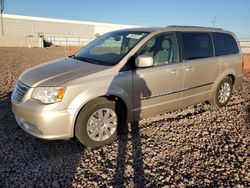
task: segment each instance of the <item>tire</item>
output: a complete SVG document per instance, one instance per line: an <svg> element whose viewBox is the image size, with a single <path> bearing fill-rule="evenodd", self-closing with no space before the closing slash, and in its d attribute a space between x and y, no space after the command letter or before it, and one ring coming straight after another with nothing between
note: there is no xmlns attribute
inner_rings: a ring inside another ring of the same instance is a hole
<svg viewBox="0 0 250 188"><path fill-rule="evenodd" d="M222 107L226 106L230 99L232 95L233 91L233 84L231 79L227 77L220 82L216 90L215 94L213 94L212 99L209 100L209 103L217 107ZM220 93L224 93L224 95L222 94ZM224 87L224 91L223 89Z"/></svg>
<svg viewBox="0 0 250 188"><path fill-rule="evenodd" d="M115 101L100 97L86 104L80 111L76 121L75 130L75 134L78 140L87 147L94 148L106 145L116 140L117 134L118 126L122 120L122 115L120 107ZM109 116L111 118L107 118L105 115ZM106 134L108 130L109 134Z"/></svg>

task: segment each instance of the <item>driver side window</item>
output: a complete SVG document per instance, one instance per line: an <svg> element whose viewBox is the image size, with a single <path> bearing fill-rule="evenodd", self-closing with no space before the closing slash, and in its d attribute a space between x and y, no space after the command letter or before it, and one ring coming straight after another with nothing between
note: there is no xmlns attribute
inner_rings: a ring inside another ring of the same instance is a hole
<svg viewBox="0 0 250 188"><path fill-rule="evenodd" d="M149 40L137 54L138 56L142 55L149 56L153 57L154 61L154 66L170 64L174 63L179 61L178 48L176 37L175 33L166 33L159 35Z"/></svg>

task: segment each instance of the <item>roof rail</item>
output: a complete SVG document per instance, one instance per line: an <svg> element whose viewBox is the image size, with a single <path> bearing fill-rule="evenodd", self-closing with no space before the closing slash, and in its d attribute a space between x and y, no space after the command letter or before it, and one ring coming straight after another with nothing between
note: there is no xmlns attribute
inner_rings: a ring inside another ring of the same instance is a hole
<svg viewBox="0 0 250 188"><path fill-rule="evenodd" d="M169 28L191 28L189 29L193 28L196 29L194 28L201 29L207 29L220 30L220 31L224 29L220 28L210 27L196 26L189 26L175 25L170 25L166 27Z"/></svg>

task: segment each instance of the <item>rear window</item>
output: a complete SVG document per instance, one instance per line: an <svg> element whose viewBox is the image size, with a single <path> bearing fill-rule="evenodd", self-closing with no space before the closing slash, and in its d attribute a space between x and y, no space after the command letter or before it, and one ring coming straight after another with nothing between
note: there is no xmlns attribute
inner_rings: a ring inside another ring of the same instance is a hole
<svg viewBox="0 0 250 188"><path fill-rule="evenodd" d="M224 33L212 33L213 38L214 42L215 50L215 54L216 56L225 55L234 54L239 53L239 49L237 44L235 40L231 35Z"/></svg>
<svg viewBox="0 0 250 188"><path fill-rule="evenodd" d="M188 60L202 58L214 57L212 42L210 33L194 32L188 32L186 33L182 33L183 44L184 48L185 59Z"/></svg>

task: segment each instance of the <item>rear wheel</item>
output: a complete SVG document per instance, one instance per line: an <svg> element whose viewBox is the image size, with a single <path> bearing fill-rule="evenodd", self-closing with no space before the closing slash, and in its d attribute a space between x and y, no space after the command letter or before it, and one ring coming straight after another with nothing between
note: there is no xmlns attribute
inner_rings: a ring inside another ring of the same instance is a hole
<svg viewBox="0 0 250 188"><path fill-rule="evenodd" d="M233 90L233 86L232 81L231 79L227 77L222 80L218 86L218 87L215 94L214 95L210 101L209 99L210 104L215 105L213 106L221 107L226 106L230 99L232 95Z"/></svg>
<svg viewBox="0 0 250 188"><path fill-rule="evenodd" d="M121 110L119 106L115 101L109 100L105 98L99 98L92 101L86 104L86 105L80 112L77 119L76 124L75 134L78 140L86 146L93 148L101 146L108 144L112 142L117 138L117 134L118 126L122 120L121 115Z"/></svg>

